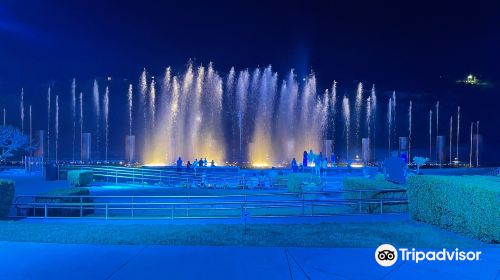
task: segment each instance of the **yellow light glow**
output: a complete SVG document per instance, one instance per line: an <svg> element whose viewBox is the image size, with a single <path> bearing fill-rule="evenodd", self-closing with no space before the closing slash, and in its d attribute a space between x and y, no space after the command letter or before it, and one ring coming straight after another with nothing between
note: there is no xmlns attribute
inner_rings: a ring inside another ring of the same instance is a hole
<svg viewBox="0 0 500 280"><path fill-rule="evenodd" d="M354 163L350 165L352 166L351 167L355 168L359 168L365 166L361 163Z"/></svg>
<svg viewBox="0 0 500 280"><path fill-rule="evenodd" d="M253 165L251 166L259 168L269 167L270 165L270 164L263 162L256 162L251 164Z"/></svg>
<svg viewBox="0 0 500 280"><path fill-rule="evenodd" d="M168 165L166 163L156 162L152 162L150 163L144 164L144 166L149 167L163 167Z"/></svg>

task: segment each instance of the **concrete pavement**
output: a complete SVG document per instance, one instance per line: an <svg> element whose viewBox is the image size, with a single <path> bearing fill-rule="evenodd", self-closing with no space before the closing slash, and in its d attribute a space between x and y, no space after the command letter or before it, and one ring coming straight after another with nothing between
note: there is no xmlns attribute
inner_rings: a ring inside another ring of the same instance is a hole
<svg viewBox="0 0 500 280"><path fill-rule="evenodd" d="M116 245L55 244L33 243L0 242L0 279L14 280L19 279L197 279L352 279L420 279L424 278L457 279L499 279L500 263L500 248L491 248L483 249L482 260L477 262L428 262L414 263L398 261L394 266L387 268L379 266L374 259L374 248L288 248L266 247L219 247Z"/></svg>

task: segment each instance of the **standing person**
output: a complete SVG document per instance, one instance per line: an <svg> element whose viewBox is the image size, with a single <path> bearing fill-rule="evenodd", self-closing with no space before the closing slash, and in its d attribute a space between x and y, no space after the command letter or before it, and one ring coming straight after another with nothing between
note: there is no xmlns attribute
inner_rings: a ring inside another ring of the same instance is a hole
<svg viewBox="0 0 500 280"><path fill-rule="evenodd" d="M334 167L335 167L336 163L336 158L334 153L332 150L331 157L331 166Z"/></svg>
<svg viewBox="0 0 500 280"><path fill-rule="evenodd" d="M298 167L297 162L295 158L293 158L291 163L292 173L297 173L298 169Z"/></svg>
<svg viewBox="0 0 500 280"><path fill-rule="evenodd" d="M215 162L213 159L211 162L211 167L215 167Z"/></svg>
<svg viewBox="0 0 500 280"><path fill-rule="evenodd" d="M318 156L316 156L314 160L314 165L315 163L314 169L317 176L320 176L321 174L321 162L322 164L320 157Z"/></svg>
<svg viewBox="0 0 500 280"><path fill-rule="evenodd" d="M207 158L204 158L203 163L204 166L208 166L208 163Z"/></svg>
<svg viewBox="0 0 500 280"><path fill-rule="evenodd" d="M307 167L308 163L308 155L307 151L304 151L303 154L303 160L302 165L303 167Z"/></svg>
<svg viewBox="0 0 500 280"><path fill-rule="evenodd" d="M195 173L196 176L197 169L199 165L199 163L197 159L195 159L195 161L193 163L193 169Z"/></svg>
<svg viewBox="0 0 500 280"><path fill-rule="evenodd" d="M181 171L182 169L182 164L183 162L180 156L177 161L177 171Z"/></svg>
<svg viewBox="0 0 500 280"><path fill-rule="evenodd" d="M192 165L189 160L186 165L186 169L188 173L189 172L191 168Z"/></svg>

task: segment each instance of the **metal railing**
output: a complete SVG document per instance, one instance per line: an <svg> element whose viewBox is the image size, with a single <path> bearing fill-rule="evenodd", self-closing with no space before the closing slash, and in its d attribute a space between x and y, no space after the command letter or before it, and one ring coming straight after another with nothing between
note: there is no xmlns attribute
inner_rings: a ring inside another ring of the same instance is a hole
<svg viewBox="0 0 500 280"><path fill-rule="evenodd" d="M16 217L61 218L59 217L86 218L122 219L176 219L199 218L209 219L216 218L240 218L248 215L256 218L289 217L305 216L314 217L375 213L382 214L405 211L390 211L390 206L404 205L408 203L404 195L400 198L362 198L363 193L373 191L379 192L382 190L358 190L354 191L297 193L216 195L194 196L17 196L13 204L16 210ZM357 192L358 194L350 196L357 198L344 198L340 195L347 192ZM397 190L391 189L386 191L404 192L406 190Z"/></svg>
<svg viewBox="0 0 500 280"><path fill-rule="evenodd" d="M286 186L286 181L278 176L273 176L268 173L263 175L258 171L254 171L240 172L238 168L234 168L235 171L224 171L228 169L224 167L222 169L209 167L201 167L194 169L179 171L174 167L170 167L166 169L159 168L137 167L105 166L93 165L74 165L70 166L61 166L60 172L66 172L70 170L87 170L92 171L96 181L116 183L159 185L188 187L193 186L207 188L276 188Z"/></svg>

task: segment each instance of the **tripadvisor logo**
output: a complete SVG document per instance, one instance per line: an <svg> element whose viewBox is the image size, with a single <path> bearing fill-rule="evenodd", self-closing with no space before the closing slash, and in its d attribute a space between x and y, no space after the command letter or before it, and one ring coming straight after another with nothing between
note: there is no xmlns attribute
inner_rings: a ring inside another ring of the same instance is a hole
<svg viewBox="0 0 500 280"><path fill-rule="evenodd" d="M385 267L391 266L395 264L399 257L401 261L411 261L417 263L424 261L479 261L480 259L481 251L462 251L457 248L451 251L444 248L438 251L421 251L414 248L410 249L406 248L402 248L396 249L392 244L381 244L375 251L375 259L378 264Z"/></svg>
<svg viewBox="0 0 500 280"><path fill-rule="evenodd" d="M379 265L386 267L391 266L395 264L398 258L398 253L395 247L390 244L381 244L375 251L375 259Z"/></svg>

